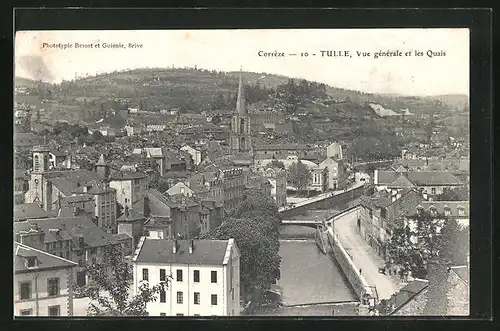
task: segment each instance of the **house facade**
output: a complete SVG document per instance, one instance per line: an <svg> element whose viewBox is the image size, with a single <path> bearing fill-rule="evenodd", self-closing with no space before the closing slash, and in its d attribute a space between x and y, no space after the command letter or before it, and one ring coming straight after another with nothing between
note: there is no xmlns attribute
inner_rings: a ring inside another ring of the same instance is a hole
<svg viewBox="0 0 500 331"><path fill-rule="evenodd" d="M73 280L73 270L76 265L76 263L23 244L15 242L14 247L14 316L73 316L73 292L72 288Z"/></svg>
<svg viewBox="0 0 500 331"><path fill-rule="evenodd" d="M336 190L342 186L345 174L344 167L341 161L335 159L331 157L328 157L320 163L318 167L326 169L327 175L327 188L331 190Z"/></svg>
<svg viewBox="0 0 500 331"><path fill-rule="evenodd" d="M98 261L102 261L104 250L109 246L120 248L120 243L116 240L115 235L107 233L99 227L89 217L76 217L67 217L49 218L19 222L15 223L14 229L15 241L77 263L78 264L74 269L73 281L76 285L81 286L85 285L87 281L87 277L84 268L84 263L93 263Z"/></svg>
<svg viewBox="0 0 500 331"><path fill-rule="evenodd" d="M234 239L224 240L171 240L142 238L133 258L133 288L134 294L138 294L140 285L145 282L153 286L167 280L170 275L172 277L167 289L159 294L157 300L147 304L147 310L150 316L240 316L240 254Z"/></svg>

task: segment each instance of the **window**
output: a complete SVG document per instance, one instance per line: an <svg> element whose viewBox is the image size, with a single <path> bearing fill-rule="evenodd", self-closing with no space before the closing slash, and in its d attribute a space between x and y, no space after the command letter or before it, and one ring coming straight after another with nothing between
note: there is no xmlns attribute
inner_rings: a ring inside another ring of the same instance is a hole
<svg viewBox="0 0 500 331"><path fill-rule="evenodd" d="M432 187L434 188L431 188L431 194L435 195L436 193L436 188Z"/></svg>
<svg viewBox="0 0 500 331"><path fill-rule="evenodd" d="M161 289L160 292L160 301L161 303L165 303L166 301L166 291L163 289Z"/></svg>
<svg viewBox="0 0 500 331"><path fill-rule="evenodd" d="M55 296L59 295L60 290L59 289L59 278L49 278L47 281L47 288L48 296Z"/></svg>
<svg viewBox="0 0 500 331"><path fill-rule="evenodd" d="M48 309L48 315L51 316L60 316L60 306L58 305L56 306L49 306Z"/></svg>
<svg viewBox="0 0 500 331"><path fill-rule="evenodd" d="M200 282L200 271L198 270L194 270L194 272L193 276L194 280L192 281L196 282Z"/></svg>
<svg viewBox="0 0 500 331"><path fill-rule="evenodd" d="M21 282L20 285L20 291L19 289L20 295L20 299L23 300L30 299L31 297L31 282Z"/></svg>
<svg viewBox="0 0 500 331"><path fill-rule="evenodd" d="M165 281L166 279L166 270L164 269L160 269L160 281Z"/></svg>
<svg viewBox="0 0 500 331"><path fill-rule="evenodd" d="M34 256L30 256L26 258L27 263L27 267L30 268L32 268L36 266L36 257Z"/></svg>
<svg viewBox="0 0 500 331"><path fill-rule="evenodd" d="M20 310L20 315L23 316L28 316L32 315L32 309L23 309L25 310Z"/></svg>
<svg viewBox="0 0 500 331"><path fill-rule="evenodd" d="M68 249L65 253L65 257L66 259L70 259L70 252Z"/></svg>
<svg viewBox="0 0 500 331"><path fill-rule="evenodd" d="M148 269L144 268L142 270L142 280L147 281L149 280L149 274Z"/></svg>
<svg viewBox="0 0 500 331"><path fill-rule="evenodd" d="M167 316L166 313L160 313L160 316Z"/></svg>
<svg viewBox="0 0 500 331"><path fill-rule="evenodd" d="M211 283L217 283L217 271L211 271Z"/></svg>
<svg viewBox="0 0 500 331"><path fill-rule="evenodd" d="M183 292L177 292L177 303L179 304L183 304Z"/></svg>
<svg viewBox="0 0 500 331"><path fill-rule="evenodd" d="M458 215L461 216L465 216L465 209L462 208L458 208Z"/></svg>
<svg viewBox="0 0 500 331"><path fill-rule="evenodd" d="M200 293L198 292L194 292L194 304L199 305L200 303Z"/></svg>
<svg viewBox="0 0 500 331"><path fill-rule="evenodd" d="M232 295L232 299L234 302L234 288L231 289Z"/></svg>
<svg viewBox="0 0 500 331"><path fill-rule="evenodd" d="M450 216L451 214L451 210L449 208L445 208L444 211L444 215L446 216Z"/></svg>
<svg viewBox="0 0 500 331"><path fill-rule="evenodd" d="M178 282L182 282L183 278L182 280L183 277L182 270L177 270L176 273L177 278L176 276Z"/></svg>
<svg viewBox="0 0 500 331"><path fill-rule="evenodd" d="M217 305L217 296L216 294L212 294L211 297L211 305Z"/></svg>
<svg viewBox="0 0 500 331"><path fill-rule="evenodd" d="M381 216L382 218L386 218L387 217L387 213L386 208L381 208Z"/></svg>

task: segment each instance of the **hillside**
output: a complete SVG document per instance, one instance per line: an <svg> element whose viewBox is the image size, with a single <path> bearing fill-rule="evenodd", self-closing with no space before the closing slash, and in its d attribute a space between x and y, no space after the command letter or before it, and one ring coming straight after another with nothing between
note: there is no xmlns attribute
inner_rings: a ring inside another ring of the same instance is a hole
<svg viewBox="0 0 500 331"><path fill-rule="evenodd" d="M131 98L134 105L138 106L142 98L148 108L168 108L181 107L194 111L206 108L206 105L212 103L218 94L223 94L227 98L233 99L237 89L239 72L221 72L196 69L164 69L147 68L102 74L79 79L75 82L66 82L56 85L53 89L57 94L56 99L63 97L70 100L85 96L88 100L107 98L111 96L122 98ZM412 113L424 113L438 111L451 111L463 106L467 100L467 96L457 95L448 95L432 97L416 97L365 93L357 91L342 89L326 85L326 93L332 99L338 101L351 101L357 103L373 103L389 109L407 109ZM264 89L273 89L288 82L290 78L283 76L265 73L243 72L243 76L248 85L254 85L258 84ZM16 77L15 86L27 85L31 84L37 86L38 82ZM45 88L51 85L45 84Z"/></svg>

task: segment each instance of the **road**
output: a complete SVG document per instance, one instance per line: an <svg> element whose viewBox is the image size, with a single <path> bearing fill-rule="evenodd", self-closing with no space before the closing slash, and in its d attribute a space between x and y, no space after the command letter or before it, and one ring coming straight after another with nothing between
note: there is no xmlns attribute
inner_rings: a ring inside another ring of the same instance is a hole
<svg viewBox="0 0 500 331"><path fill-rule="evenodd" d="M390 276L379 273L378 268L384 265L384 261L375 252L361 236L357 229L357 213L350 213L336 220L334 224L334 231L339 241L347 252L352 258L354 263L357 267L362 269L361 273L369 284L376 287L378 294L380 300L389 298L400 289L400 284L393 280Z"/></svg>

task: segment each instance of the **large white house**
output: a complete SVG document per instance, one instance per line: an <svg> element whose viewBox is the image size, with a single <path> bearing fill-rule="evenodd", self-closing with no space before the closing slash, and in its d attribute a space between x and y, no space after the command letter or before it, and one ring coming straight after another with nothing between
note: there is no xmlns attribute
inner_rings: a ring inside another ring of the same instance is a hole
<svg viewBox="0 0 500 331"><path fill-rule="evenodd" d="M142 283L147 281L150 287L167 280L171 275L167 290L161 293L155 302L148 303L147 310L150 316L240 316L240 254L234 239L224 240L182 240L154 239L143 237L140 242L132 260L134 277L133 290L136 295Z"/></svg>

